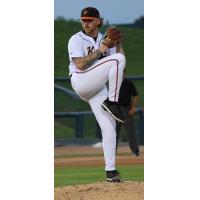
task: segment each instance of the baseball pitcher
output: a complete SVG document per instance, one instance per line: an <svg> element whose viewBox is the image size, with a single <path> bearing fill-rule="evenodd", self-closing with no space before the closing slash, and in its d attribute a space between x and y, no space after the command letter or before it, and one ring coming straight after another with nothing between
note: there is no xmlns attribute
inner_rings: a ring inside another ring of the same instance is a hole
<svg viewBox="0 0 200 200"><path fill-rule="evenodd" d="M124 119L119 106L118 103L119 92L123 77L123 72L126 62L123 49L121 44L122 38L121 32L115 27L108 28L105 34L100 33L99 29L102 25L102 19L97 9L92 7L86 7L81 12L81 21L83 30L75 34L69 39L68 46L68 50L70 62L69 67L69 75L71 78L71 84L76 93L85 101L89 103L99 125L102 133L103 153L104 151L105 167L107 181L112 182L120 182L121 179L118 171L116 170L115 163L116 135L116 120L121 123L123 123ZM106 84L108 81L108 90Z"/></svg>

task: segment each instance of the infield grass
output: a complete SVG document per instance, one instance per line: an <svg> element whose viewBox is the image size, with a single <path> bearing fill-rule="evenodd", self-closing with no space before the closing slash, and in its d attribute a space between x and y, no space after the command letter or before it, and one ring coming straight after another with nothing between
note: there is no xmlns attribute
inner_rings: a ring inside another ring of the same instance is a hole
<svg viewBox="0 0 200 200"><path fill-rule="evenodd" d="M61 186L83 184L105 181L105 173L103 167L81 167L83 168L77 167L66 167L64 168L55 168L54 175L54 183L55 187ZM118 169L123 179L123 180L130 181L144 181L144 166L142 165L136 165L134 166L119 166Z"/></svg>

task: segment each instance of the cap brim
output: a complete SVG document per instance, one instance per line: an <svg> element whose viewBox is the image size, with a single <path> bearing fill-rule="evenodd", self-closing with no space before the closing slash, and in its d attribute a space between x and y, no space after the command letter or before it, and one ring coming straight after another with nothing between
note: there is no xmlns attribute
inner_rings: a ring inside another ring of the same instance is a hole
<svg viewBox="0 0 200 200"><path fill-rule="evenodd" d="M81 19L94 19L99 17L81 17Z"/></svg>

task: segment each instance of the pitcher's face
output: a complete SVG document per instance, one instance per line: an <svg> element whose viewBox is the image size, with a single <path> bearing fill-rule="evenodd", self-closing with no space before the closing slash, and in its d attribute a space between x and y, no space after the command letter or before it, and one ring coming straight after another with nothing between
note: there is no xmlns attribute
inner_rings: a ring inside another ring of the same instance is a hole
<svg viewBox="0 0 200 200"><path fill-rule="evenodd" d="M86 33L86 34L90 35L94 33L94 32L98 32L98 28L101 22L99 18L95 18L91 19L81 19L82 23L82 26L84 30Z"/></svg>

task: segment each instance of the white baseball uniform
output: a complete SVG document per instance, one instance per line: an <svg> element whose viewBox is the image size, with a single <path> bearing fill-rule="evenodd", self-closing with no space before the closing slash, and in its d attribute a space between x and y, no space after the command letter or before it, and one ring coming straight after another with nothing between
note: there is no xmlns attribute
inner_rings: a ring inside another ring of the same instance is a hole
<svg viewBox="0 0 200 200"><path fill-rule="evenodd" d="M69 69L69 74L71 77L71 83L73 88L78 95L85 101L89 103L94 114L98 122L102 132L102 138L104 155L105 163L105 170L108 171L115 170L115 159L116 137L116 131L115 129L116 123L113 117L102 108L101 105L105 99L109 98L110 101L118 102L119 90L122 82L123 76L123 72L125 65L125 57L120 53L116 53L116 48L112 48L107 50L100 59L95 61L86 69L82 71L77 68L72 58L77 57L83 57L88 55L93 52L100 47L101 42L103 38L103 34L100 33L99 32L95 42L95 39L85 34L84 32L80 31L71 37L68 44L68 49L70 62ZM110 82L107 90L106 82Z"/></svg>

